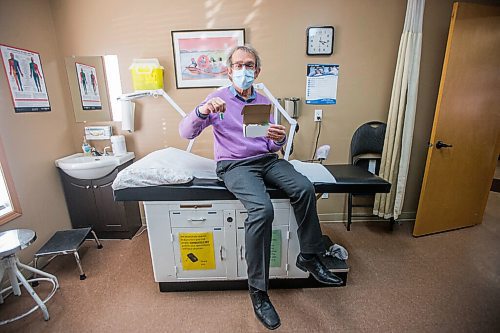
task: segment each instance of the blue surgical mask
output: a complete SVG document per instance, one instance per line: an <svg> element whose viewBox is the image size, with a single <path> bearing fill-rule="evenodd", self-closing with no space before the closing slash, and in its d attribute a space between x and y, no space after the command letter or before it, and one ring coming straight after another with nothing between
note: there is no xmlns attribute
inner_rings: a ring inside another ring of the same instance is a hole
<svg viewBox="0 0 500 333"><path fill-rule="evenodd" d="M238 87L244 90L245 90L251 87L252 83L254 82L255 72L256 71L248 69L244 68L246 69L234 70L233 69L232 79L234 84Z"/></svg>

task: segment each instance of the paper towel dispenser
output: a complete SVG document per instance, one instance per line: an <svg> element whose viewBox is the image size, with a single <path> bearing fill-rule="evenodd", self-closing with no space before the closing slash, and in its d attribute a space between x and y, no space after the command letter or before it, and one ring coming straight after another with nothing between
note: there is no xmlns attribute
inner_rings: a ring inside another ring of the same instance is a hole
<svg viewBox="0 0 500 333"><path fill-rule="evenodd" d="M130 100L121 100L122 122L122 131L125 131L134 132L134 121L135 107L135 103Z"/></svg>

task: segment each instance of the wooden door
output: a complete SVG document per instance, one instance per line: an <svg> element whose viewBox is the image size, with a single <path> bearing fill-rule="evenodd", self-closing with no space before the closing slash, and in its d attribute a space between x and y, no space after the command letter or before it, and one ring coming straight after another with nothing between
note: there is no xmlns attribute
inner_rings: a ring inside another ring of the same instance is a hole
<svg viewBox="0 0 500 333"><path fill-rule="evenodd" d="M498 151L496 146L500 123L500 7L488 6L466 3L454 3L437 104L420 198L413 235L417 236L465 227L481 223L495 169Z"/></svg>

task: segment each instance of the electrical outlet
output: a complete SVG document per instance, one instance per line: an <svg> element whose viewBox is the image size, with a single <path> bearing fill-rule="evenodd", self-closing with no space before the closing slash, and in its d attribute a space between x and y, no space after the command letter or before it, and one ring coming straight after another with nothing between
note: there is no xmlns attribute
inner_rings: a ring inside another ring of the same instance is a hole
<svg viewBox="0 0 500 333"><path fill-rule="evenodd" d="M319 122L322 121L322 110L320 109L316 109L314 115L314 120L315 122Z"/></svg>

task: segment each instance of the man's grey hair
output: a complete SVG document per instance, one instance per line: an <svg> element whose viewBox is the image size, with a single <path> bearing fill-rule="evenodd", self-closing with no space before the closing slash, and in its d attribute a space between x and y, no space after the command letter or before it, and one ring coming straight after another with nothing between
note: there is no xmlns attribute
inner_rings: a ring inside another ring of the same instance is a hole
<svg viewBox="0 0 500 333"><path fill-rule="evenodd" d="M238 50L242 50L243 51L251 54L254 56L256 63L256 69L260 69L261 65L261 61L259 56L258 53L255 48L248 44L247 44L243 46L237 46L233 48L229 51L226 63L228 68L231 67L232 63L232 57L234 53Z"/></svg>

